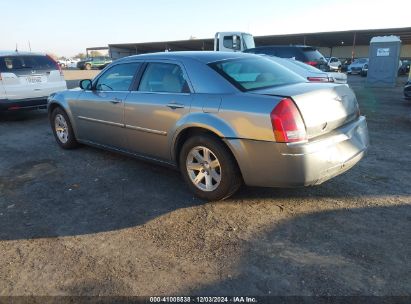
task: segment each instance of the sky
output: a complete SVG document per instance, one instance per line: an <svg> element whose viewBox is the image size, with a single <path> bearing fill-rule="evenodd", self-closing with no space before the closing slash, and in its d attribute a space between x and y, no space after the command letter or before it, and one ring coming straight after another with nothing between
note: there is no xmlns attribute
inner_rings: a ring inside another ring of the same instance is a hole
<svg viewBox="0 0 411 304"><path fill-rule="evenodd" d="M245 31L257 36L262 35L319 32L341 30L411 27L411 0L374 1L362 0L328 0L324 1L314 0L305 1L235 0L152 0L65 0L1 0L0 50L14 50L17 44L19 50L29 50L29 43L33 51L40 51L68 57L85 51L86 47L106 46L111 43L125 43L182 40L188 39L192 36L199 38L212 38L217 31Z"/></svg>

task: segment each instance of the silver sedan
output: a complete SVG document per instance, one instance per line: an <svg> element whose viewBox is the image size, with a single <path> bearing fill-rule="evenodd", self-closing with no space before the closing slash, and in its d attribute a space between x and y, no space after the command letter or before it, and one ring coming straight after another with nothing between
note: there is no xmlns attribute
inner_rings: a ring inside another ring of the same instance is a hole
<svg viewBox="0 0 411 304"><path fill-rule="evenodd" d="M51 126L58 144L65 149L75 148L81 143L121 152L149 160L153 160L179 168L189 188L198 197L209 200L217 200L229 197L244 183L251 186L288 187L316 185L344 172L356 164L364 155L368 146L368 132L365 118L361 116L355 95L347 86L338 84L312 83L277 63L257 55L238 53L204 52L170 52L127 57L116 61L107 67L93 80L80 81L80 88L50 95L48 108Z"/></svg>

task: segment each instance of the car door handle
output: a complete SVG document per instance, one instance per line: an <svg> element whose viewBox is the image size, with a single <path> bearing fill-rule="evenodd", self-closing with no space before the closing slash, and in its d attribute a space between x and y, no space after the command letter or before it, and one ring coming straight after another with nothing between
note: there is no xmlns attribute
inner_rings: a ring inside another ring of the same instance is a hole
<svg viewBox="0 0 411 304"><path fill-rule="evenodd" d="M122 100L118 98L115 98L109 102L112 102L110 103L117 104L122 102Z"/></svg>
<svg viewBox="0 0 411 304"><path fill-rule="evenodd" d="M171 102L173 103L168 103L166 106L172 109L183 108L185 107L184 104L177 103Z"/></svg>

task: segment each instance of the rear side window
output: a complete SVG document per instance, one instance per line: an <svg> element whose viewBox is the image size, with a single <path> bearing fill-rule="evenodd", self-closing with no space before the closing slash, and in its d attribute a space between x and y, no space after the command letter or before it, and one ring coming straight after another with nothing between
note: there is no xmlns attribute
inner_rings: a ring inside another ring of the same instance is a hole
<svg viewBox="0 0 411 304"><path fill-rule="evenodd" d="M2 72L10 72L27 69L38 70L54 70L58 69L56 64L50 57L46 56L7 56L0 58L0 68Z"/></svg>
<svg viewBox="0 0 411 304"><path fill-rule="evenodd" d="M222 61L209 64L209 66L215 70L240 90L243 91L248 91L266 88L283 85L301 82L305 82L305 79L286 68L266 58L254 58L250 59L238 59Z"/></svg>
<svg viewBox="0 0 411 304"><path fill-rule="evenodd" d="M175 64L163 63L150 63L147 67L141 80L139 87L139 91L148 92L157 92L180 93L189 93L190 91L186 80L183 72L180 66Z"/></svg>

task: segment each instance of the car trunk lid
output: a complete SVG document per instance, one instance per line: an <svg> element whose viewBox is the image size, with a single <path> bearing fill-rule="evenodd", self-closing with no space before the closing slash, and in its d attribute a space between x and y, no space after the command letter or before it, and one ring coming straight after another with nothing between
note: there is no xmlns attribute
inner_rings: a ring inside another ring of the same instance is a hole
<svg viewBox="0 0 411 304"><path fill-rule="evenodd" d="M357 101L354 93L345 85L305 83L295 84L253 91L249 93L286 97L290 97L296 104L305 123L308 139L310 139L325 134L345 124L356 119L359 115L359 110Z"/></svg>

